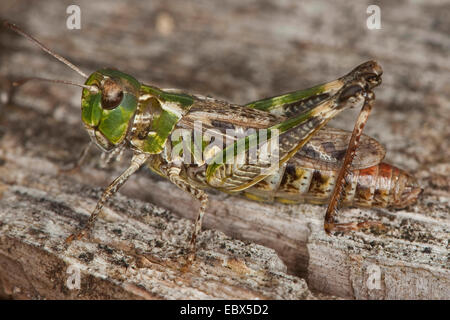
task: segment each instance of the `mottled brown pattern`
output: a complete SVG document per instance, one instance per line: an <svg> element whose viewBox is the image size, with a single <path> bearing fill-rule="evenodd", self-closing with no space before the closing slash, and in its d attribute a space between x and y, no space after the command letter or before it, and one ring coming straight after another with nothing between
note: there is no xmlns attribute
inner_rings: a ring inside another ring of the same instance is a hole
<svg viewBox="0 0 450 320"><path fill-rule="evenodd" d="M186 115L179 121L179 126L187 128L193 128L195 121L200 121L205 130L210 128L217 129L224 132L227 129L239 127L246 129L251 128L260 129L267 128L286 119L285 117L273 115L267 112L231 104L230 103L210 98L201 98L200 96L196 96L197 100ZM214 126L213 122L219 124L219 126Z"/></svg>
<svg viewBox="0 0 450 320"><path fill-rule="evenodd" d="M139 100L138 108L135 117L132 130L133 135L132 139L136 138L140 140L145 140L148 134L151 130L151 124L154 118L156 118L160 116L162 110L158 100L152 97L148 97L150 98L140 101Z"/></svg>
<svg viewBox="0 0 450 320"><path fill-rule="evenodd" d="M420 187L416 186L416 181L406 172L386 163L380 163L379 165L364 169L351 171L344 186L345 191L343 198L342 205L350 206L373 207L391 207L402 208L416 200L421 191ZM336 171L316 170L307 168L297 167L293 163L288 163L279 187L273 194L279 202L284 202L301 203L305 202L318 203L328 203L331 192L337 176ZM267 192L267 185L263 180L251 188L247 190L247 194L252 194L261 196L263 192ZM311 174L312 178L306 192L300 192L298 186L308 182L306 174ZM351 185L356 184L355 190ZM294 181L298 183L296 187Z"/></svg>
<svg viewBox="0 0 450 320"><path fill-rule="evenodd" d="M313 173L312 179L310 184L309 193L314 194L325 194L326 190L324 189L328 189L329 177L328 177L317 170L316 169Z"/></svg>
<svg viewBox="0 0 450 320"><path fill-rule="evenodd" d="M283 115L287 116L288 117L293 117L298 115L306 111L312 106L322 102L328 98L329 98L329 94L319 94L306 99L302 100L299 102L290 103L283 106Z"/></svg>
<svg viewBox="0 0 450 320"><path fill-rule="evenodd" d="M351 132L326 126L315 133L309 141L291 160L295 162L297 166L306 167L324 170L335 170L340 168L343 157L347 149L349 141L351 136ZM361 137L355 157L352 162L351 169L361 169L376 165L381 162L385 155L385 149L378 141L364 134Z"/></svg>

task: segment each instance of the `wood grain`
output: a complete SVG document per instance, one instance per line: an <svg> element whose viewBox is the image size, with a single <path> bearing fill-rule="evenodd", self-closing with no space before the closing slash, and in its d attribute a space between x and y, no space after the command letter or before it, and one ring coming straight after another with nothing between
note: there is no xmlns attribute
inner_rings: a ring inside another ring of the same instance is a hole
<svg viewBox="0 0 450 320"><path fill-rule="evenodd" d="M387 161L414 173L425 191L417 204L403 210L344 209L339 216L340 221L373 219L382 221L390 228L384 233L361 232L333 237L326 236L321 227L325 206L264 204L213 192L204 226L210 230L201 235L205 246L196 270L181 275L191 298L202 298L196 286L205 276L219 284L223 272L242 272L233 268L206 268L209 254L218 266L225 259L236 259L261 276L259 285L251 286L245 276L237 277L232 289L242 288L242 298L265 297L292 299L311 297L302 280L316 293L356 299L450 299L449 245L450 207L450 62L448 58L450 43L449 3L444 1L380 1L382 30L367 30L366 23L368 2L320 1L154 1L150 3L139 1L79 1L82 17L82 30L68 30L65 26L67 1L2 1L0 15L17 23L88 73L105 66L113 66L134 76L143 82L161 87L174 87L239 103L243 103L331 80L347 72L363 61L374 58L384 67L383 83L375 92L377 100L365 131L387 147ZM153 221L159 219L171 229L186 232L191 223L175 216L192 219L198 205L187 195L145 170L138 172L107 207L108 214L97 226L93 239L74 244L65 250L60 242L93 208L100 190L125 168L127 159L106 170L99 169L97 152L90 153L86 166L79 172L71 175L59 175L57 169L76 157L89 140L80 123L79 89L35 82L15 90L11 104L5 103L11 79L34 76L82 81L79 76L13 33L0 29L1 114L0 119L0 180L3 197L0 201L0 275L7 296L34 298L40 296L74 298L95 296L113 298L179 298L169 289L152 291L147 283L162 280L151 272L176 274L180 263L173 262L184 245L181 236L161 231L135 217L144 213ZM66 279L65 268L70 262L80 265L94 285L84 287L81 294L63 289L62 279ZM144 274L141 290L124 288L123 270L112 262L114 254L138 268L133 275ZM333 126L351 130L356 112L347 112L333 121ZM280 266L274 252L262 246L274 249L287 268L269 269L262 261L268 256ZM367 284L374 269L380 271L380 286L376 288ZM58 267L36 268L43 254ZM155 248L156 238L171 250L168 258ZM232 247L237 246L242 254L219 252L223 242ZM140 266L136 257L148 256L142 252L150 252L150 265ZM47 274L57 274L60 290L48 289L53 282ZM206 291L214 297L233 298L235 293ZM242 258L254 244L263 245L254 247L259 258ZM87 263L82 259L88 251L98 257ZM212 230L219 230L232 238L247 241L245 245ZM113 248L113 253L103 253L102 244ZM108 287L107 296L97 293L102 286ZM5 271L22 269L15 277ZM269 287L273 271L277 284ZM169 219L157 218L162 209ZM113 233L119 223L122 236ZM165 260L161 265L151 260L156 258ZM137 254L131 253L133 246L141 249ZM293 293L285 290L294 283Z"/></svg>

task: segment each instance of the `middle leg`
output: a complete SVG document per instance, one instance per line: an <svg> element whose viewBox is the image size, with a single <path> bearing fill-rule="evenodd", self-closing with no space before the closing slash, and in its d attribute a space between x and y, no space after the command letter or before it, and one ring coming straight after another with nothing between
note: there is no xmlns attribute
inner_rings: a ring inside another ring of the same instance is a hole
<svg viewBox="0 0 450 320"><path fill-rule="evenodd" d="M196 241L197 237L201 231L203 217L206 212L206 210L208 203L208 197L206 193L202 190L194 186L180 176L181 169L177 167L170 167L167 173L170 181L175 184L178 188L191 194L195 198L200 201L200 206L199 210L194 226L194 228L190 242L190 248L194 259L195 257L196 245Z"/></svg>

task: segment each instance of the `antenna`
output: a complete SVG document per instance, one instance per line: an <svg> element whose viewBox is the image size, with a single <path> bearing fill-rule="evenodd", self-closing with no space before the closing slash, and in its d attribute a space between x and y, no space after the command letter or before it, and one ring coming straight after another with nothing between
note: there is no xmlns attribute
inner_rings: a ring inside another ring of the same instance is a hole
<svg viewBox="0 0 450 320"><path fill-rule="evenodd" d="M49 79L37 77L27 77L29 78L24 78L20 80L16 81L13 82L13 86L20 86L27 82L31 80L36 80L50 82L55 83L59 83L63 84L72 85L84 88L94 93L96 93L100 90L95 86L86 85L75 83L70 81L62 80Z"/></svg>
<svg viewBox="0 0 450 320"><path fill-rule="evenodd" d="M6 27L25 37L26 38L37 45L44 51L69 67L85 78L88 76L77 67L66 59L59 55L55 53L48 48L32 36L28 34L24 31L14 24L7 21L4 21L3 23L5 27ZM60 83L64 83L66 82L62 82Z"/></svg>

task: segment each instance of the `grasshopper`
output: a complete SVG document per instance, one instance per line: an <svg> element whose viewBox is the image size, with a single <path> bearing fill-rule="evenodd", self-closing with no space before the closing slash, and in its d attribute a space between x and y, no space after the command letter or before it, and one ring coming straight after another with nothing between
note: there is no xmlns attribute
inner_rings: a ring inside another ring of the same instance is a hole
<svg viewBox="0 0 450 320"><path fill-rule="evenodd" d="M111 68L98 70L88 76L67 60L53 52L37 40L11 23L5 22L5 26L27 38L85 78L85 84L39 78L27 78L17 84L33 79L50 81L82 87L81 119L91 139L81 159L93 143L112 158L129 148L133 153L129 167L106 188L84 227L67 238L67 242L87 236L92 229L103 206L138 169L145 165L197 199L200 205L190 243L191 251L195 252L196 239L201 230L202 220L208 206L208 196L205 190L211 188L234 194L242 194L253 200L289 203L307 202L320 204L328 203L324 224L325 232L355 230L371 227L382 227L381 223L374 221L336 223L336 214L341 205L402 208L415 202L421 191L414 178L404 171L382 162L386 150L375 140L361 133L374 102L375 96L372 90L381 83L382 69L376 61L368 61L358 66L343 77L314 87L256 101L243 106L173 89L162 89L141 83L132 76ZM352 132L326 127L327 122L344 110L358 106L363 106ZM277 143L276 167L265 161L250 161L251 141L268 146ZM200 135L200 143L187 143L188 147L180 150L179 130ZM247 133L240 137L230 136L229 129ZM215 142L227 137L229 143L212 143L212 135ZM241 157L246 161L222 161ZM194 161L186 161L188 156Z"/></svg>

